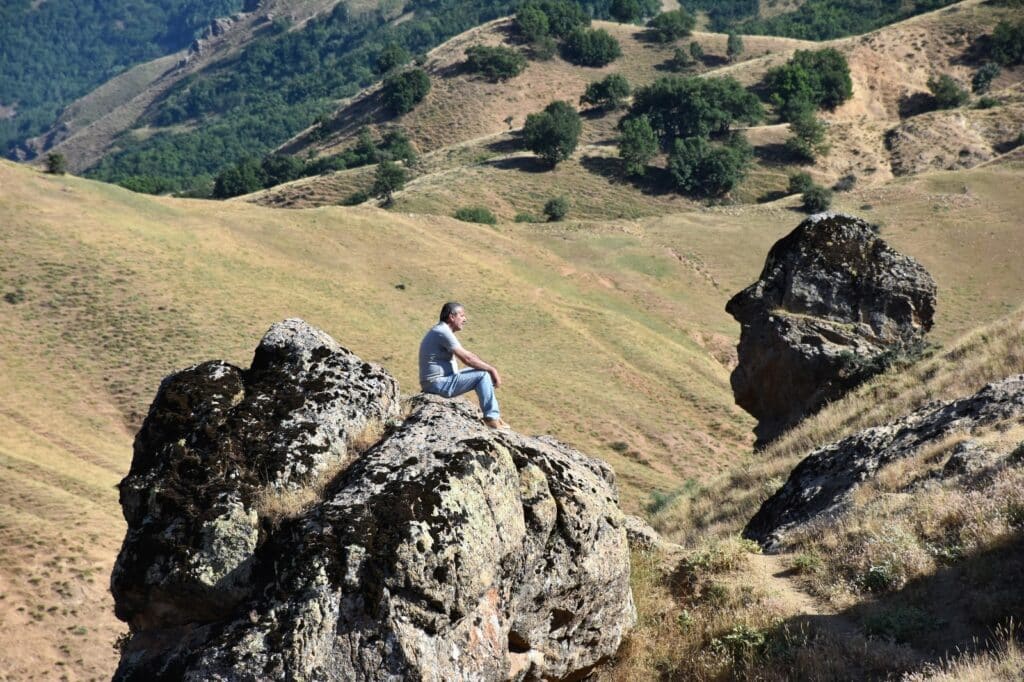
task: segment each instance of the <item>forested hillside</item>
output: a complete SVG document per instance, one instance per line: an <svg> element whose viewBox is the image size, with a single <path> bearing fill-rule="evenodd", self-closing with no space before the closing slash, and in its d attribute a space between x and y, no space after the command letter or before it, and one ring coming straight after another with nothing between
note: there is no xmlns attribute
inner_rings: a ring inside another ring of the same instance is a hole
<svg viewBox="0 0 1024 682"><path fill-rule="evenodd" d="M338 99L351 96L381 77L387 69L380 57L387 52L396 50L409 59L470 28L511 12L518 3L511 0L412 0L406 3L401 20L387 21L383 11L356 15L342 3L326 16L313 20L301 30L288 32L284 25L271 35L258 39L235 59L218 67L213 73L203 73L181 83L141 124L166 131L139 139L126 134L119 143L119 150L91 169L89 176L150 192L210 190L213 176L225 167L248 156L260 156L334 109ZM612 0L599 0L581 4L586 13L600 17L610 15Z"/></svg>
<svg viewBox="0 0 1024 682"><path fill-rule="evenodd" d="M0 146L8 156L20 142L41 132L51 125L63 107L115 75L136 64L175 52L187 46L213 18L228 15L243 8L246 0L106 0L99 2L10 0L0 3Z"/></svg>

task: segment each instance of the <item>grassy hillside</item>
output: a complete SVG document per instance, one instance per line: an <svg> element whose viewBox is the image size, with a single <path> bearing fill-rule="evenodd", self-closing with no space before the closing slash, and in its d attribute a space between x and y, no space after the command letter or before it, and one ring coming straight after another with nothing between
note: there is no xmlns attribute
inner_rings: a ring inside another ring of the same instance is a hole
<svg viewBox="0 0 1024 682"><path fill-rule="evenodd" d="M12 680L42 677L104 678L115 660L110 644L122 626L113 619L105 582L124 531L113 486L128 468L133 435L162 376L191 363L215 357L246 365L257 340L273 321L302 315L363 357L387 365L408 392L415 387L415 346L442 301L453 296L467 304L470 320L463 342L502 369L506 383L500 394L507 419L521 431L550 433L612 463L619 476L626 508L642 512L653 496L714 485L738 463L747 467L752 420L733 405L728 385L738 327L722 310L727 297L756 278L769 246L802 219L786 200L758 206L687 210L648 219L483 226L369 208L278 211L239 202L222 203L150 197L72 177L55 177L0 163L0 278L4 324L0 334L0 460L4 465L0 565L0 666ZM903 178L883 188L864 188L843 196L843 206L882 224L882 236L923 262L940 284L935 341L944 342L1007 313L1024 295L1015 255L1024 251L1019 223L1024 182L1020 160L972 170ZM750 507L762 489L745 477L737 491L702 497L730 511ZM687 513L661 526L683 536L690 526L715 528L712 516Z"/></svg>
<svg viewBox="0 0 1024 682"><path fill-rule="evenodd" d="M625 178L616 151L617 123L623 112L585 115L581 144L572 158L552 171L519 148L516 135L526 116L558 98L576 103L589 82L619 72L636 88L668 73L665 66L676 46L649 42L639 27L597 21L621 42L624 57L601 69L579 68L557 58L546 62L532 62L520 76L496 85L464 71L464 49L475 44L513 44L510 21L501 19L461 35L429 53L425 66L434 81L430 95L410 113L395 119L380 108L378 89L372 88L344 104L322 128L306 130L277 151L300 156L333 154L352 146L361 125L380 131L397 126L406 131L423 155L411 170L415 180L397 197L396 210L451 215L458 206L484 205L506 220L521 212L537 214L547 199L560 193L575 198L574 216L585 219L616 219L649 216L693 207L695 203L673 192L667 174L654 171L645 179ZM854 87L852 99L832 112L824 112L831 151L812 164L796 164L783 150L789 127L772 121L744 130L757 155L748 176L729 196L730 203L767 202L784 194L790 174L805 169L820 183L830 185L845 177L860 185L879 186L897 175L971 167L999 157L1018 144L1024 113L1020 91L1024 68L1005 69L992 86L992 108L963 107L927 113L927 79L947 71L966 86L983 59L976 48L999 21L1011 17L1011 9L968 0L951 7L921 15L863 36L820 43L762 36L745 36L745 50L738 64L726 63L724 34L696 33L693 37L709 55L695 74L731 76L756 90L769 69L785 62L795 50L834 46L848 58ZM298 207L334 204L372 184L372 167L304 179L255 194L250 199L265 206Z"/></svg>

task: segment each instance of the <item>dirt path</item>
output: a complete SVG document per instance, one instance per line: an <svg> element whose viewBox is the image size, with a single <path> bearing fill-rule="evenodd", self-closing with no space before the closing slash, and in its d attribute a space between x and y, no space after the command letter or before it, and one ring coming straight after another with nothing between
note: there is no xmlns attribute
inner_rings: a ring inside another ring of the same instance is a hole
<svg viewBox="0 0 1024 682"><path fill-rule="evenodd" d="M747 556L753 573L763 581L767 591L784 611L813 620L816 627L825 631L838 639L848 639L860 636L860 630L857 625L825 604L803 591L792 578L794 571L790 568L792 555L766 554L752 554Z"/></svg>

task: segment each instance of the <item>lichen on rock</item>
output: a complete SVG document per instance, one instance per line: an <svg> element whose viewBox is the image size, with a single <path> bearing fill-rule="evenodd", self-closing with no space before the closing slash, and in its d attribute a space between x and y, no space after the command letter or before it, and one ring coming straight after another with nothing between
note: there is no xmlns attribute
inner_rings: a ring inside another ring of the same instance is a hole
<svg viewBox="0 0 1024 682"><path fill-rule="evenodd" d="M394 397L383 371L352 358L340 372L337 346L294 324L294 333L278 327L266 336L248 373L212 362L166 380L138 440L133 471L122 485L131 527L115 573L117 609L134 630L114 679L259 680L265 679L444 680L566 679L580 676L614 653L636 618L629 585L629 545L611 468L555 440L487 429L466 403L422 395L412 399L405 421L392 420L382 438L345 467L308 511L272 524L256 518L257 542L250 552L244 514L251 513L252 486L298 485L311 468L296 467L312 444L315 455L338 448L316 435L333 432L339 414L394 415L382 406ZM254 422L284 426L263 434L274 451L238 449L232 466L251 469L250 454L270 463L249 486L178 476L172 464L193 452L197 431L206 435L205 462L212 462ZM201 555L204 547L245 567L232 584L235 589L216 609L178 599L225 564L204 559L205 572L191 570L189 583L166 569ZM141 501L143 476L150 489L174 488L176 505L158 508ZM146 609L139 603L155 594L173 606L173 617ZM248 383L262 375L262 398L247 411ZM306 370L302 377L274 369L298 362ZM160 541L172 527L178 547ZM345 388L370 376L374 387ZM137 548L150 547L148 571ZM241 408L245 418L225 417Z"/></svg>

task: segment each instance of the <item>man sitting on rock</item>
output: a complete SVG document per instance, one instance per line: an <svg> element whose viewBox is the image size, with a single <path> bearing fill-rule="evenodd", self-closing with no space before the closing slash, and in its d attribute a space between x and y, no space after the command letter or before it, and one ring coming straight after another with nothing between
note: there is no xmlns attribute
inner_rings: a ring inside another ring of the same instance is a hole
<svg viewBox="0 0 1024 682"><path fill-rule="evenodd" d="M442 307L439 322L428 331L421 342L419 350L419 368L421 389L425 392L451 398L475 389L484 415L484 421L490 428L509 428L501 418L499 406L493 391L502 383L497 369L463 347L455 337L455 333L463 329L468 319L463 306L459 302L449 301ZM470 367L461 371L457 370L455 358Z"/></svg>

